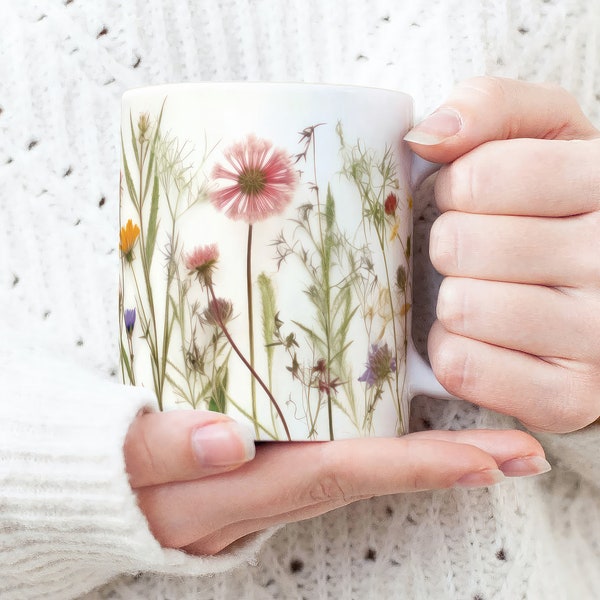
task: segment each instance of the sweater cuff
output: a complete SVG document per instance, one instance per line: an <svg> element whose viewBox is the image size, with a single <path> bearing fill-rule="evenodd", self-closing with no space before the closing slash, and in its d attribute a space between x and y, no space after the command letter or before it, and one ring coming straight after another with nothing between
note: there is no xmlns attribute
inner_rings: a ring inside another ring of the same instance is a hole
<svg viewBox="0 0 600 600"><path fill-rule="evenodd" d="M243 545L214 557L193 557L177 550L163 549L152 535L129 484L124 464L123 445L129 426L140 410L154 407L154 398L148 389L119 385L103 379L80 365L41 351L36 345L6 344L6 337L0 344L0 504L0 595L3 600L44 598L64 600L78 596L120 574L148 571L180 575L202 575L227 570L245 561L250 561L270 531L255 535Z"/></svg>

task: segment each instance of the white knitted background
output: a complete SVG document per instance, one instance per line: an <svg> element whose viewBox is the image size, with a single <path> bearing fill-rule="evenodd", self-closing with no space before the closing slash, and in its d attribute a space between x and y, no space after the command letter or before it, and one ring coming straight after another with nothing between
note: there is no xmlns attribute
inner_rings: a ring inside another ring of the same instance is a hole
<svg viewBox="0 0 600 600"><path fill-rule="evenodd" d="M400 89L414 95L420 117L434 109L457 80L484 73L561 83L575 94L590 118L600 125L600 2L594 0L99 0L0 0L0 287L1 325L6 321L36 332L56 353L92 369L108 380L117 373L118 165L120 96L127 88L153 83L223 79L298 81L365 84ZM498 599L593 599L600 591L600 492L587 481L600 477L600 466L590 458L582 479L576 471L583 452L598 453L598 435L566 444L559 457L566 465L543 478L510 482L489 490L451 491L367 500L318 519L284 528L265 544L256 565L206 579L149 575L123 577L86 596L87 600L250 599L382 599L386 598L487 600ZM415 340L422 351L434 311L437 279L427 261L427 228L434 216L430 185L425 184L415 216L417 265L424 275L416 279ZM435 402L416 400L413 421L416 427L512 426L510 421L458 402ZM550 453L559 442L548 441Z"/></svg>

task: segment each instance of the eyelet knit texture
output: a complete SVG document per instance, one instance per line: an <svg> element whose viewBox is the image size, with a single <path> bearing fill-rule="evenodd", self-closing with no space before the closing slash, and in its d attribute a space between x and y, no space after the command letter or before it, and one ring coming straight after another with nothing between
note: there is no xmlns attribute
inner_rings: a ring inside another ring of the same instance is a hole
<svg viewBox="0 0 600 600"><path fill-rule="evenodd" d="M0 32L0 360L0 599L16 600L85 598L89 600L206 599L478 599L596 599L600 585L600 452L598 427L565 436L541 436L555 470L542 477L505 483L492 489L423 493L362 501L324 516L260 535L235 551L201 559L161 549L150 534L127 483L121 449L129 423L153 398L143 390L118 386L117 335L119 98L125 89L153 83L206 80L272 80L362 84L400 89L415 96L418 117L431 112L458 80L483 73L559 83L574 93L589 117L600 126L600 10L589 0L418 0L304 0L35 0L3 3ZM422 352L433 317L438 280L427 259L427 230L436 215L429 181L419 193L415 218L416 265L414 339ZM462 403L419 399L413 405L414 428L511 427L514 421Z"/></svg>

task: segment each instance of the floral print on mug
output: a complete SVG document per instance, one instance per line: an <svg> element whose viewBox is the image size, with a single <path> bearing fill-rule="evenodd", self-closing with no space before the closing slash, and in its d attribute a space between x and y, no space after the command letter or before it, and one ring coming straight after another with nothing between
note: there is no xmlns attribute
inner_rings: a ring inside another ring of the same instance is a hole
<svg viewBox="0 0 600 600"><path fill-rule="evenodd" d="M412 200L402 197L393 148L372 149L359 140L345 141L343 123L321 123L299 128L297 146L285 149L258 132L248 132L233 140L208 144L200 160L192 158L192 142L180 139L161 127L163 112L169 109L167 97L159 114L132 114L122 137L121 212L120 353L123 381L153 387L160 410L174 405L236 414L252 423L257 440L335 439L338 414L352 424L357 436L372 434L374 412L385 395L394 401L400 434L406 430L405 398L406 358L411 254L410 239L399 235ZM344 182L343 193L337 198L336 180L319 185L319 134L329 128L338 139L339 180ZM357 228L340 225L348 202L361 203ZM292 280L301 310L293 312L281 297ZM232 378L247 377L248 401L231 393ZM359 349L363 362L356 364L356 333L369 342ZM188 225L198 210L204 211L192 237ZM223 288L232 289L232 271L245 274L234 283L235 294L223 294ZM232 222L236 236L214 233L228 230L225 221ZM304 432L300 439L290 431L301 423ZM263 237L266 225L277 230L268 240Z"/></svg>

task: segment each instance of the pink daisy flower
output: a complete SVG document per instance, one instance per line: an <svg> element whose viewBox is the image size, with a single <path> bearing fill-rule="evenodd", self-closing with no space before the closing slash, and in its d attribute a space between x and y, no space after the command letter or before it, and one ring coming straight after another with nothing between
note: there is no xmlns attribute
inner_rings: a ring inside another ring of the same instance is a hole
<svg viewBox="0 0 600 600"><path fill-rule="evenodd" d="M211 283L212 275L219 257L219 251L216 244L209 244L211 245L198 246L191 252L184 257L184 262L191 275L196 274L200 282L207 284Z"/></svg>
<svg viewBox="0 0 600 600"><path fill-rule="evenodd" d="M263 220L272 215L281 213L290 202L297 182L297 176L290 157L284 150L274 148L272 142L249 135L244 142L236 143L224 152L228 165L216 164L211 175L215 180L224 179L228 184L212 192L210 198L213 205L234 220L242 220L250 224Z"/></svg>

